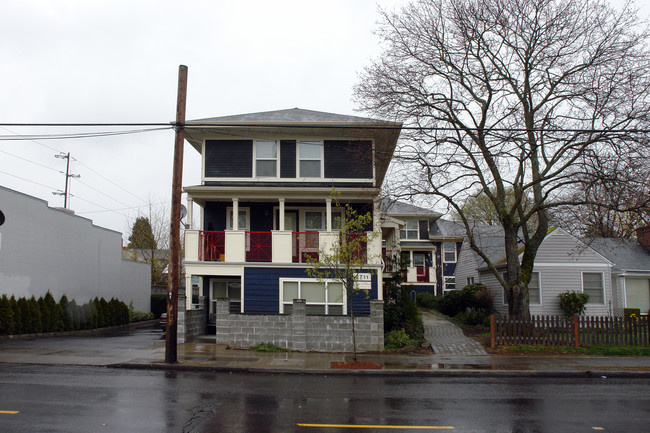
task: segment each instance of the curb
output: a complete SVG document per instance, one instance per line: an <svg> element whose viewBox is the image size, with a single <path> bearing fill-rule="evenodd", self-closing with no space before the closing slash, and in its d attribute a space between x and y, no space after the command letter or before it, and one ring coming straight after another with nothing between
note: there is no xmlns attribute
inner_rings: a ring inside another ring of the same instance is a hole
<svg viewBox="0 0 650 433"><path fill-rule="evenodd" d="M575 379L627 379L650 378L650 371L639 372L627 371L544 371L536 370L518 371L496 370L457 370L437 371L415 370L397 370L393 369L383 370L371 369L367 370L325 369L298 369L247 367L231 367L212 365L188 364L179 363L173 364L161 362L157 363L121 363L106 365L106 368L142 370L155 370L189 372L222 372L249 374L263 374L340 376L412 377L445 377L512 378Z"/></svg>

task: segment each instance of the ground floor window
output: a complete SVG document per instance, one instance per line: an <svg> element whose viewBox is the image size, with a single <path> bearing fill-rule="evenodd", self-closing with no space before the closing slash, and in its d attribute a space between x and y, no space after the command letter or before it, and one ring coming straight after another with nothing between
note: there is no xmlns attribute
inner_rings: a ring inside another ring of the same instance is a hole
<svg viewBox="0 0 650 433"><path fill-rule="evenodd" d="M212 279L210 282L210 314L216 314L216 300L220 298L230 298L230 313L237 313L241 312L241 285L240 281L225 280L217 279Z"/></svg>
<svg viewBox="0 0 650 433"><path fill-rule="evenodd" d="M341 315L345 314L345 297L342 283L331 281L320 283L315 280L281 280L280 285L280 313L291 314L294 299L304 299L306 302L306 313L313 315Z"/></svg>
<svg viewBox="0 0 650 433"><path fill-rule="evenodd" d="M594 304L604 304L604 280L602 272L582 272L582 280L583 292L589 294L589 303Z"/></svg>
<svg viewBox="0 0 650 433"><path fill-rule="evenodd" d="M444 279L444 285L443 290L445 291L454 290L456 289L455 282L455 276L445 276Z"/></svg>

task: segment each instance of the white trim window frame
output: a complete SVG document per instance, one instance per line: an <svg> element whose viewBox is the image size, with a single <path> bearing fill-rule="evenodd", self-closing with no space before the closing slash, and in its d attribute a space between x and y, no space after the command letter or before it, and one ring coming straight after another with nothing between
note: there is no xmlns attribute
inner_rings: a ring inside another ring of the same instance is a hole
<svg viewBox="0 0 650 433"><path fill-rule="evenodd" d="M456 242L442 242L442 263L457 263L457 257ZM448 253L451 256L448 259Z"/></svg>
<svg viewBox="0 0 650 433"><path fill-rule="evenodd" d="M239 207L239 225L238 229L248 231L250 226L250 208L246 207ZM226 224L227 230L233 230L232 217L233 211L233 207L226 207ZM245 219L245 224L242 226L241 222Z"/></svg>
<svg viewBox="0 0 650 433"><path fill-rule="evenodd" d="M323 208L303 208L300 217L302 225L302 231L309 232L322 231L326 231L327 217L327 211ZM333 208L331 213L332 215L332 231L340 231L344 214L343 210L340 208ZM321 223L320 226L310 225L316 220L309 218L307 214L316 214L320 214L320 219Z"/></svg>
<svg viewBox="0 0 650 433"><path fill-rule="evenodd" d="M419 220L411 219L406 219L404 229L400 229L400 240L419 240Z"/></svg>
<svg viewBox="0 0 650 433"><path fill-rule="evenodd" d="M279 170L280 148L277 141L273 140L255 140L253 154L254 161L253 165L254 169L253 177L258 178L277 178Z"/></svg>
<svg viewBox="0 0 650 433"><path fill-rule="evenodd" d="M541 274L539 271L531 272L531 279L528 285L529 295L529 304L533 305L542 306L542 283ZM531 296L531 284L536 289L537 293L537 300L533 302L533 298Z"/></svg>
<svg viewBox="0 0 650 433"><path fill-rule="evenodd" d="M305 299L308 313L309 314L310 307L323 307L323 315L347 315L347 296L342 282L331 280L322 281L322 283L315 279L299 278L279 278L279 311L281 315L290 310L285 307L293 305L293 299ZM317 284L324 292L324 296L322 301L310 300L309 290L315 288ZM285 292L285 283L295 284L295 287L288 286ZM330 286L341 285L338 289L332 288L330 291ZM285 293L287 296L292 295L290 300L285 299ZM320 313L310 313L314 315Z"/></svg>
<svg viewBox="0 0 650 433"><path fill-rule="evenodd" d="M455 276L444 276L443 288L443 292L451 291L452 290L456 290L456 280Z"/></svg>
<svg viewBox="0 0 650 433"><path fill-rule="evenodd" d="M322 179L324 171L324 155L323 142L321 141L305 140L299 140L297 144L298 150L296 157L297 157L298 178L315 178Z"/></svg>
<svg viewBox="0 0 650 433"><path fill-rule="evenodd" d="M588 304L605 305L605 281L604 272L584 272L584 270L581 274L581 286L583 293L589 294L589 299ZM600 296L602 299L595 301L593 294L599 289L595 285L597 279L599 279L600 285ZM590 287L586 287L585 283L586 284ZM587 279L584 277L587 276Z"/></svg>

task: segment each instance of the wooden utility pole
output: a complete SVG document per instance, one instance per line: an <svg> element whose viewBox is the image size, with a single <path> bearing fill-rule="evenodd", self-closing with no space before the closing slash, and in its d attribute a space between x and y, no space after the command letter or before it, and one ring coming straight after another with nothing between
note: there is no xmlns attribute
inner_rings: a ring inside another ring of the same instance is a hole
<svg viewBox="0 0 650 433"><path fill-rule="evenodd" d="M178 293L180 278L180 235L181 213L182 177L183 161L184 131L186 104L187 80L187 66L181 65L179 67L175 137L172 188L172 197L168 278L167 315L167 322L165 354L165 363L177 363L177 328L178 306Z"/></svg>

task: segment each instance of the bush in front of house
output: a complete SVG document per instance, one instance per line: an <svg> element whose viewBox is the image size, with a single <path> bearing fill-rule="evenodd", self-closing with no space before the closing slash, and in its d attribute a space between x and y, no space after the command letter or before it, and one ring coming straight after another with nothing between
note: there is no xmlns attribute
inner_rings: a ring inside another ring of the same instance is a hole
<svg viewBox="0 0 650 433"><path fill-rule="evenodd" d="M423 308L428 309L438 309L438 302L440 297L436 297L431 293L418 293L416 296L417 305Z"/></svg>
<svg viewBox="0 0 650 433"><path fill-rule="evenodd" d="M417 306L411 297L412 286L403 285L402 274L398 272L393 274L391 279L386 281L385 287L384 304L384 334L397 330L403 329L411 339L420 340L424 339L424 329L421 317L417 309Z"/></svg>
<svg viewBox="0 0 650 433"><path fill-rule="evenodd" d="M589 299L589 295L585 293L581 292L573 291L566 291L558 295L561 309L566 317L569 317L575 315L581 315L585 313L585 308L587 303Z"/></svg>
<svg viewBox="0 0 650 433"><path fill-rule="evenodd" d="M403 329L389 331L385 336L384 341L384 345L385 349L391 350L400 349L407 347L411 347L416 348L420 346L420 340L410 338L406 331Z"/></svg>

